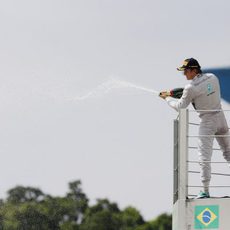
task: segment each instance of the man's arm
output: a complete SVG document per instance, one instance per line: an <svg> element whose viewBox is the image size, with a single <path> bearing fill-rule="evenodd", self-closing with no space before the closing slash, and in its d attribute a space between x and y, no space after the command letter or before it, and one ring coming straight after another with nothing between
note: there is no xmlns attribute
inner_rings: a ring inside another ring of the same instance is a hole
<svg viewBox="0 0 230 230"><path fill-rule="evenodd" d="M169 106L173 108L177 111L179 111L179 109L185 108L189 107L188 106L191 102L193 98L193 96L192 89L190 85L186 86L183 92L183 93L182 97L178 100L176 100L171 97L165 97L165 99L169 105Z"/></svg>

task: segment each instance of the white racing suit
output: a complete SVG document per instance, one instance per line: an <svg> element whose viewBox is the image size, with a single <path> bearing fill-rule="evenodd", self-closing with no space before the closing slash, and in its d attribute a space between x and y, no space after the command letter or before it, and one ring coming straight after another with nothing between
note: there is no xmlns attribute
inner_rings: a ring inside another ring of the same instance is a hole
<svg viewBox="0 0 230 230"><path fill-rule="evenodd" d="M170 106L178 111L178 110L182 108L186 108L191 102L199 114L201 121L199 128L198 150L201 169L201 180L203 184L205 192L209 190L208 189L211 177L211 163L203 163L201 162L211 161L212 152L214 136L212 135L229 135L229 131L225 116L221 108L221 103L220 88L218 78L213 74L198 74L189 84L185 86L182 97L178 101L170 97L167 97L166 100ZM215 137L223 153L225 160L230 163L230 136L225 136L223 137ZM211 110L218 110L216 111L209 111ZM198 111L203 110L205 111Z"/></svg>

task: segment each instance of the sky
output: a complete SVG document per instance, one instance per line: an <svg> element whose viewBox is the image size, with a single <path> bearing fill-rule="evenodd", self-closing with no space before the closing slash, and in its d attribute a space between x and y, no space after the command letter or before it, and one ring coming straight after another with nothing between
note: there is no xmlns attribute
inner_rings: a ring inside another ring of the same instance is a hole
<svg viewBox="0 0 230 230"><path fill-rule="evenodd" d="M184 86L187 82L181 73L176 72L176 68L188 57L197 58L203 68L225 67L230 65L230 45L229 14L230 2L226 0L219 1L205 0L201 1L129 0L41 0L37 1L23 0L0 0L0 27L1 31L0 42L0 150L1 156L0 179L0 196L5 198L7 190L17 185L38 187L47 193L54 195L65 195L68 182L78 179L82 180L82 187L93 205L97 198L108 198L123 208L129 205L135 206L148 221L163 212L172 212L173 158L173 119L177 118L177 113L168 107L164 101L149 92L128 87L119 87L119 81L125 81L140 86L159 91ZM117 83L110 89L112 78Z"/></svg>

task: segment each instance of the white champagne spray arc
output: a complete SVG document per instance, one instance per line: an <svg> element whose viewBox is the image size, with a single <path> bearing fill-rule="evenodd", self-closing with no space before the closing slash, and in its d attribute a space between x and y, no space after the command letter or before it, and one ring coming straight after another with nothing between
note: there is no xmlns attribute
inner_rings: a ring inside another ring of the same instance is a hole
<svg viewBox="0 0 230 230"><path fill-rule="evenodd" d="M84 95L75 97L73 100L75 101L79 101L87 99L91 97L95 97L101 95L109 93L112 89L127 88L132 88L154 94L158 96L159 94L159 92L155 90L151 89L141 86L137 85L133 83L117 79L116 79L113 77L110 78L110 79L96 87L96 88L89 92Z"/></svg>

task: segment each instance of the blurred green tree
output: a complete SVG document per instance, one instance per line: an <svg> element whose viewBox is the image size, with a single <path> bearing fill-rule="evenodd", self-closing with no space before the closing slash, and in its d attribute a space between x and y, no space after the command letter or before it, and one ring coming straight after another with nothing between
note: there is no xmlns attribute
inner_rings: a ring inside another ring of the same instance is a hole
<svg viewBox="0 0 230 230"><path fill-rule="evenodd" d="M159 216L154 220L146 222L138 211L133 207L127 207L123 210L120 210L117 204L111 202L107 199L98 199L96 204L92 206L87 205L89 201L81 186L81 181L78 180L70 182L68 191L64 197L56 197L45 194L38 188L18 186L9 190L5 200L1 199L0 202L0 230L172 230L172 216L165 213Z"/></svg>
<svg viewBox="0 0 230 230"><path fill-rule="evenodd" d="M87 209L87 210L83 219L83 221L80 227L80 230L116 230L121 229L122 225L122 221L120 217L120 211L116 203L111 203L106 199L97 199L97 204Z"/></svg>
<svg viewBox="0 0 230 230"><path fill-rule="evenodd" d="M143 225L146 222L143 219L143 217L141 215L135 208L131 207L126 207L121 213L122 226L122 230L132 230L138 227L139 226Z"/></svg>

